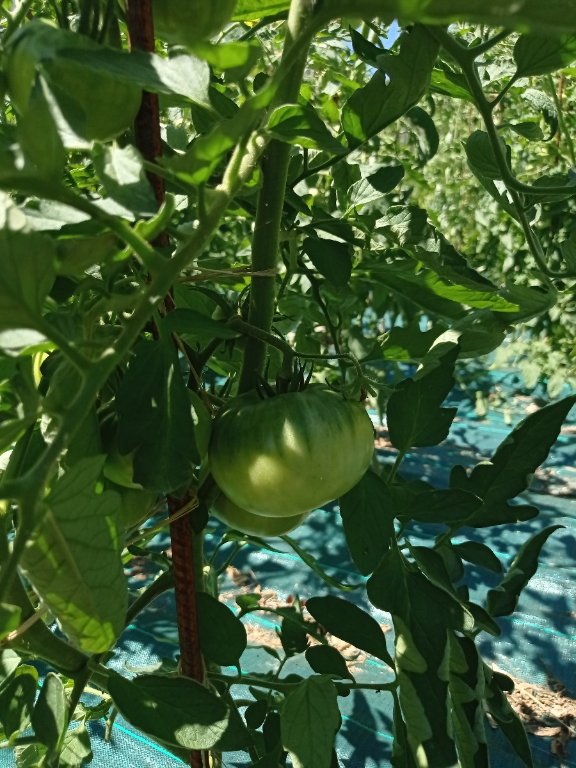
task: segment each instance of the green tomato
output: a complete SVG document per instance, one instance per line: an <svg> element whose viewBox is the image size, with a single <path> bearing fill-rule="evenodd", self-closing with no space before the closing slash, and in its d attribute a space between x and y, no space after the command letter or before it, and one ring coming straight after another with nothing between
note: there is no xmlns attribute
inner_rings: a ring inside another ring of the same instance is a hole
<svg viewBox="0 0 576 768"><path fill-rule="evenodd" d="M236 0L153 0L154 22L156 35L172 44L190 45L213 36L228 22L234 11Z"/></svg>
<svg viewBox="0 0 576 768"><path fill-rule="evenodd" d="M221 492L213 503L211 511L219 520L230 527L246 534L264 537L283 535L293 530L302 523L309 513L307 512L287 517L268 517L251 513L239 507Z"/></svg>
<svg viewBox="0 0 576 768"><path fill-rule="evenodd" d="M323 387L309 387L303 391L278 395L264 400L255 393L242 396L231 402L215 420L209 450L210 469L218 486L235 504L251 513L275 517L293 516L318 507L346 493L360 480L370 464L374 449L374 437L372 423L362 403L344 400L338 393Z"/></svg>

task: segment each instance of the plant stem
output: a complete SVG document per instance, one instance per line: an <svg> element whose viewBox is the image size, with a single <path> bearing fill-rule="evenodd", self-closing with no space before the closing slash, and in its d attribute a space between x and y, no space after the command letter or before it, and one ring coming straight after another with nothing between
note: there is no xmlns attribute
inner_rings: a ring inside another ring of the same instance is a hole
<svg viewBox="0 0 576 768"><path fill-rule="evenodd" d="M270 276L252 277L248 319L252 325L267 331L271 328L274 311L276 290L274 273L279 260L279 239L291 150L290 144L274 140L267 147L261 163L262 183L258 200L252 244L251 271L273 271ZM302 38L310 37L307 25L314 11L314 3L310 0L292 0L286 26L286 34L281 69L290 51ZM239 383L239 392L251 390L264 369L266 353L266 343L256 338L251 338L247 341ZM272 106L297 101L306 61L308 46L300 50L296 61L279 87Z"/></svg>

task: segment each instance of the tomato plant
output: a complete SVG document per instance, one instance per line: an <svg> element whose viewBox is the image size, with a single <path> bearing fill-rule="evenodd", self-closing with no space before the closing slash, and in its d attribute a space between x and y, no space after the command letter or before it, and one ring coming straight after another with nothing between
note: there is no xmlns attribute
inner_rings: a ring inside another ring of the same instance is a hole
<svg viewBox="0 0 576 768"><path fill-rule="evenodd" d="M510 620L552 534L570 551L569 532L540 522L538 497L523 498L530 479L547 458L574 403L576 220L574 120L576 33L572 1L360 0L278 0L196 1L23 0L0 3L0 750L17 766L78 767L117 756L101 732L133 728L157 744L154 758L219 765L225 752L243 753L247 765L328 768L363 760L353 727L361 711L386 735L366 751L378 765L482 768L494 761L493 724L525 765L532 765L529 739L507 697L514 681L491 667L490 637L516 642L525 627ZM551 401L519 421L497 445L441 446L455 433L456 396L481 403L491 361L516 356L527 385L540 386ZM161 611L155 637L177 623L179 648L157 666L139 670L132 632ZM255 623L274 624L270 642L248 636ZM289 591L265 582L265 573L290 574ZM369 659L360 675L343 646ZM383 420L375 453L372 423Z"/></svg>
<svg viewBox="0 0 576 768"><path fill-rule="evenodd" d="M337 498L352 488L364 474L370 463L374 450L373 427L363 404L343 399L337 392L319 387L310 387L301 392L294 392L263 398L257 394L245 395L230 403L215 421L209 453L210 468L218 485L233 502L249 512L270 517L287 517L301 514Z"/></svg>

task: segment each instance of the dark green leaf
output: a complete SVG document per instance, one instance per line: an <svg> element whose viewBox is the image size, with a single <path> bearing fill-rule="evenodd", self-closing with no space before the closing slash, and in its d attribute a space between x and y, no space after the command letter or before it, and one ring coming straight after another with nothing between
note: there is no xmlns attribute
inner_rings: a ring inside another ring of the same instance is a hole
<svg viewBox="0 0 576 768"><path fill-rule="evenodd" d="M247 707L244 714L247 726L251 729L255 730L261 727L266 717L268 710L268 703L264 700L254 702Z"/></svg>
<svg viewBox="0 0 576 768"><path fill-rule="evenodd" d="M338 650L331 646L319 645L315 645L308 648L305 653L306 659L313 671L319 674L332 675L344 679L353 677L349 671L345 660Z"/></svg>
<svg viewBox="0 0 576 768"><path fill-rule="evenodd" d="M391 443L399 450L406 451L412 447L436 445L446 438L457 409L440 407L454 384L453 371L459 348L454 345L447 345L433 362L425 363L413 379L406 379L399 385L390 398L387 405L387 421Z"/></svg>
<svg viewBox="0 0 576 768"><path fill-rule="evenodd" d="M472 133L468 138L465 144L465 149L469 165L474 174L485 179L492 180L498 180L502 178L502 171L498 163L487 133L483 131L477 130ZM501 140L502 148L506 150L506 147Z"/></svg>
<svg viewBox="0 0 576 768"><path fill-rule="evenodd" d="M308 647L308 635L306 629L301 622L294 621L292 618L284 617L281 624L280 636L281 644L286 656L290 657L304 652Z"/></svg>
<svg viewBox="0 0 576 768"><path fill-rule="evenodd" d="M281 722L282 744L291 756L294 768L307 768L312 765L316 768L330 768L335 737L341 721L337 701L337 693L335 685L329 678L322 676L312 676L303 682L288 695L282 707L280 715Z"/></svg>
<svg viewBox="0 0 576 768"><path fill-rule="evenodd" d="M468 541L453 545L455 550L462 559L496 573L502 572L502 564L498 558L487 545L479 542Z"/></svg>
<svg viewBox="0 0 576 768"><path fill-rule="evenodd" d="M394 668L394 666L387 648L385 636L381 628L374 618L354 604L334 596L326 596L324 597L314 597L307 600L306 607L315 620L331 634L374 656Z"/></svg>
<svg viewBox="0 0 576 768"><path fill-rule="evenodd" d="M383 166L377 171L368 176L367 179L373 188L384 194L388 193L394 189L400 182L403 178L405 173L403 165L397 164Z"/></svg>
<svg viewBox="0 0 576 768"><path fill-rule="evenodd" d="M413 128L418 137L419 142L419 159L422 166L437 154L439 146L439 136L438 131L431 116L425 110L418 106L415 106L406 113L405 119Z"/></svg>
<svg viewBox="0 0 576 768"><path fill-rule="evenodd" d="M495 524L495 520L502 522L511 521L514 515L522 515L518 519L530 519L532 507L509 507L504 503L526 489L536 468L545 460L560 431L561 425L576 401L576 396L572 396L542 408L521 421L498 447L491 461L478 464L469 475L462 467L455 467L452 472L451 486L471 491L484 500L484 504L468 522L472 525L481 525Z"/></svg>
<svg viewBox="0 0 576 768"><path fill-rule="evenodd" d="M354 92L345 105L342 114L342 124L351 147L356 147L381 131L404 114L420 100L429 84L431 72L437 57L439 46L433 37L424 27L416 26L401 38L399 51L397 55L386 53L379 57L378 65L379 69L368 84Z"/></svg>
<svg viewBox="0 0 576 768"><path fill-rule="evenodd" d="M336 154L344 152L344 147L328 130L325 124L311 105L293 104L285 104L272 111L265 128L274 138L309 149L325 150Z"/></svg>
<svg viewBox="0 0 576 768"><path fill-rule="evenodd" d="M10 649L0 649L0 691L10 679L18 667L22 659L16 652Z"/></svg>
<svg viewBox="0 0 576 768"><path fill-rule="evenodd" d="M41 518L29 539L20 562L23 572L47 606L57 618L63 630L74 643L89 653L101 653L112 647L123 628L127 603L127 589L120 556L122 547L117 528L121 507L120 496L112 491L102 491L97 487L105 457L99 456L81 460L57 480L44 502Z"/></svg>
<svg viewBox="0 0 576 768"><path fill-rule="evenodd" d="M282 12L287 11L290 5L290 0L238 0L234 12L233 20L238 21L238 20L245 21L259 20L264 17L268 16L272 16Z"/></svg>
<svg viewBox="0 0 576 768"><path fill-rule="evenodd" d="M533 536L524 543L516 555L499 586L494 589L489 590L487 598L487 609L492 616L504 616L513 613L516 607L520 594L535 573L538 567L538 559L542 548L551 534L563 526L558 524L547 528Z"/></svg>
<svg viewBox="0 0 576 768"><path fill-rule="evenodd" d="M246 648L247 642L246 631L243 624L226 605L205 592L198 592L196 596L199 628L199 637L201 649L205 658L222 666L238 665L240 657Z"/></svg>
<svg viewBox="0 0 576 768"><path fill-rule="evenodd" d="M520 36L517 40L514 47L514 59L517 65L516 78L528 77L547 74L566 67L576 60L576 37L564 35L559 37L546 37L535 34L526 34Z"/></svg>
<svg viewBox="0 0 576 768"><path fill-rule="evenodd" d="M0 642L9 634L18 628L21 620L21 608L18 606L6 603L0 603ZM2 683L2 663L0 660L0 686ZM10 651L6 651L5 653L10 653Z"/></svg>
<svg viewBox="0 0 576 768"><path fill-rule="evenodd" d="M65 734L63 745L58 764L59 768L81 768L91 762L93 757L89 733L83 724L71 730Z"/></svg>
<svg viewBox="0 0 576 768"><path fill-rule="evenodd" d="M351 247L347 244L332 240L309 237L305 239L302 248L318 271L331 282L335 285L340 286L346 285L350 279L352 266L352 258Z"/></svg>
<svg viewBox="0 0 576 768"><path fill-rule="evenodd" d="M20 665L0 692L0 720L7 737L25 730L30 723L33 708L37 690L38 678L38 673L36 669L28 665Z"/></svg>
<svg viewBox="0 0 576 768"><path fill-rule="evenodd" d="M391 760L391 764L393 768L417 768L417 764L410 749L406 725L403 719L400 704L397 693L394 691L393 728L392 734L394 738L393 745L393 750Z"/></svg>
<svg viewBox="0 0 576 768"><path fill-rule="evenodd" d="M195 464L199 461L191 406L177 357L171 344L148 341L141 341L135 348L134 353L120 387L116 402L119 419L118 428L118 449L124 454L134 451L134 481L151 490L168 492L184 486L192 477Z"/></svg>
<svg viewBox="0 0 576 768"><path fill-rule="evenodd" d="M371 573L389 547L394 534L392 503L388 489L382 479L372 471L368 471L354 487L340 498L340 508L347 544L353 559L360 572L364 575Z"/></svg>
<svg viewBox="0 0 576 768"><path fill-rule="evenodd" d="M54 266L56 252L54 242L47 236L35 233L24 233L19 231L1 230L0 235L0 330L23 328L37 328L44 301L52 286L55 277Z"/></svg>
<svg viewBox="0 0 576 768"><path fill-rule="evenodd" d="M449 686L451 702L451 710L454 736L458 751L459 764L471 768L480 768L489 764L486 741L483 705L485 682L483 664L473 641L469 639L450 636L449 641L450 658L449 665Z"/></svg>
<svg viewBox="0 0 576 768"><path fill-rule="evenodd" d="M63 685L59 677L51 672L46 675L32 715L32 726L37 737L48 749L49 753L53 752L59 744L61 738L67 728L69 707Z"/></svg>
<svg viewBox="0 0 576 768"><path fill-rule="evenodd" d="M129 723L163 743L192 750L205 750L214 747L226 731L229 716L226 705L220 698L196 681L182 677L173 678L145 675L130 681L111 671L108 685L108 689L118 710Z"/></svg>
<svg viewBox="0 0 576 768"><path fill-rule="evenodd" d="M405 327L394 327L379 338L384 359L402 362L419 362L424 358L433 342L442 332L441 328L434 326L426 331L421 331L417 322Z"/></svg>
<svg viewBox="0 0 576 768"><path fill-rule="evenodd" d="M526 767L533 768L532 754L526 731L518 713L513 709L507 697L500 688L490 669L484 666L487 690L486 702L487 710L497 723L505 736Z"/></svg>
<svg viewBox="0 0 576 768"><path fill-rule="evenodd" d="M182 334L191 340L205 342L211 341L213 338L222 339L238 338L239 333L226 325L222 322L213 319L209 316L195 310L186 308L178 308L166 315L162 322L167 332Z"/></svg>

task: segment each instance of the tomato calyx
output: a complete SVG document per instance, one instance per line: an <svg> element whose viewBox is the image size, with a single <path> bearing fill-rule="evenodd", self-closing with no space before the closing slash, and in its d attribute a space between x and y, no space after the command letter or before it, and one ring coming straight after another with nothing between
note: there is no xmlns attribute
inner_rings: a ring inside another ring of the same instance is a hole
<svg viewBox="0 0 576 768"><path fill-rule="evenodd" d="M261 399L263 400L287 393L304 391L310 383L313 371L313 364L306 373L306 365L300 365L295 359L290 377L286 376L282 370L278 374L274 385L270 384L267 375L268 365L264 376L257 375L256 390Z"/></svg>

